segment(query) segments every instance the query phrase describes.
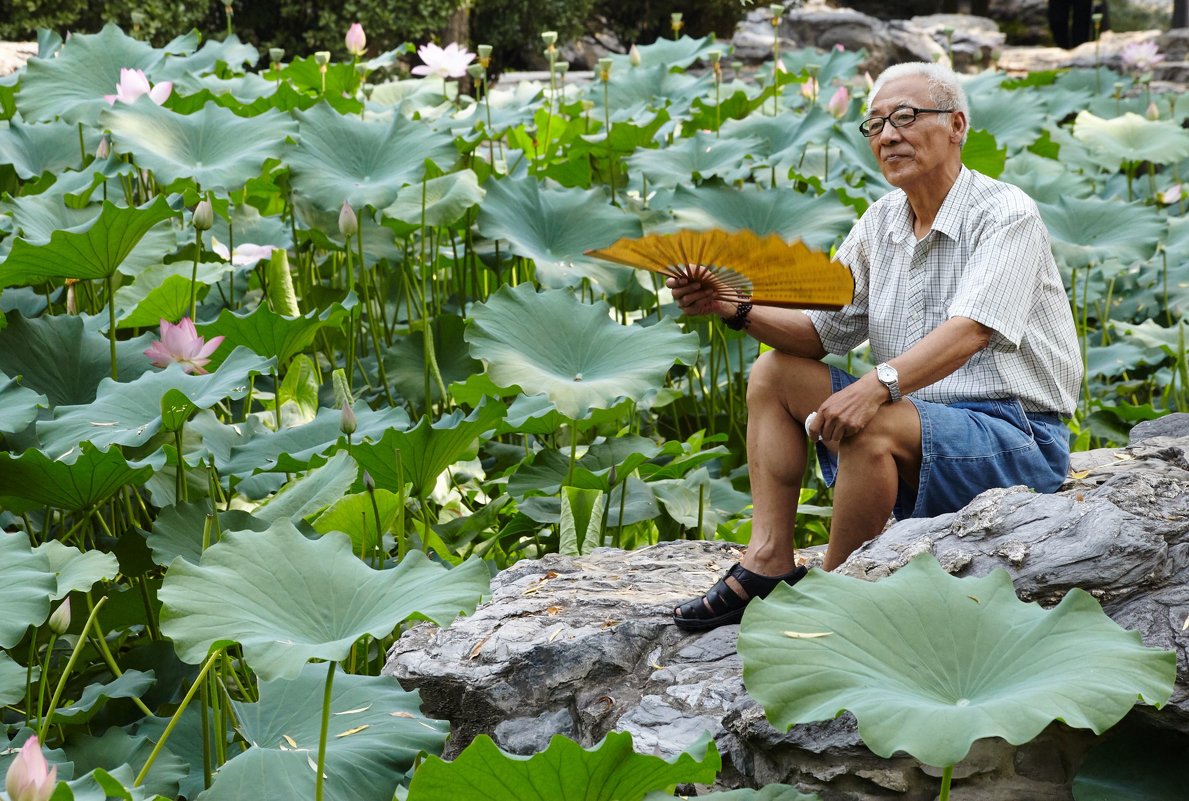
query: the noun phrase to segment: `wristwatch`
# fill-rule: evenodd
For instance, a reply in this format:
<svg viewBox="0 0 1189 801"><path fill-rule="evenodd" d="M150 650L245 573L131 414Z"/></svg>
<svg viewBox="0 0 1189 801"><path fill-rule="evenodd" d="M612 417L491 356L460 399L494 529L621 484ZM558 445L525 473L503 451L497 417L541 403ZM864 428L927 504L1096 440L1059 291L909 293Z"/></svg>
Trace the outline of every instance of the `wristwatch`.
<svg viewBox="0 0 1189 801"><path fill-rule="evenodd" d="M898 380L898 372L893 366L885 362L876 366L876 375L878 379L887 389L889 393L891 402L897 402L902 398Z"/></svg>

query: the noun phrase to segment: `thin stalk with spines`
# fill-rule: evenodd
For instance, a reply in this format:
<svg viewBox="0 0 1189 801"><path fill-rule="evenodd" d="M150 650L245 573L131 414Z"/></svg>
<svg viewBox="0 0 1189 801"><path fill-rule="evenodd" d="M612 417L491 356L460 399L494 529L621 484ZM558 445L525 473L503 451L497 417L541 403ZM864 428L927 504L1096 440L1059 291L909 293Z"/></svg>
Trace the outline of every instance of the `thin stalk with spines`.
<svg viewBox="0 0 1189 801"><path fill-rule="evenodd" d="M44 742L52 717L67 681L83 649L89 631L94 623L98 611L107 600L106 596L98 601L91 610L69 659L60 677L38 731L38 741Z"/></svg>
<svg viewBox="0 0 1189 801"><path fill-rule="evenodd" d="M215 663L223 653L224 649L220 648L211 653L165 728L145 763L134 780L133 787L141 786L149 772L181 718L183 714Z"/></svg>

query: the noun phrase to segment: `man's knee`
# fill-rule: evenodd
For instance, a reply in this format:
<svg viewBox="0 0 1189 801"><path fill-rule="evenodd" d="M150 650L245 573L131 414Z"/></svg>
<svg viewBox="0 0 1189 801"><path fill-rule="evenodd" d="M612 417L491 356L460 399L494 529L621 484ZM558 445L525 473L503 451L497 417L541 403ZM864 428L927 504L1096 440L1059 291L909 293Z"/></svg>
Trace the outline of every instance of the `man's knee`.
<svg viewBox="0 0 1189 801"><path fill-rule="evenodd" d="M759 355L753 364L748 379L747 397L749 404L774 400L788 401L795 397L800 398L821 395L823 399L830 392L829 369L819 361L786 354L772 349Z"/></svg>

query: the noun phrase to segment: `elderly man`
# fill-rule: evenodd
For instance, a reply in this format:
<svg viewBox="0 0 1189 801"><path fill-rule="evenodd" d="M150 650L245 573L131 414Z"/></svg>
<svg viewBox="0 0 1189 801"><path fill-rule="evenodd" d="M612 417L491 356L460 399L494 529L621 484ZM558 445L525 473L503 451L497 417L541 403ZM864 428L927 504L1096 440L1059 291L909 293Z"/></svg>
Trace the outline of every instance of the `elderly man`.
<svg viewBox="0 0 1189 801"><path fill-rule="evenodd" d="M887 181L897 188L867 209L835 255L855 278L855 301L838 312L807 312L716 301L708 289L681 279L668 280L677 304L687 314L715 314L773 348L758 357L749 376L747 453L754 507L751 539L745 556L710 591L674 609L675 624L686 629L707 629L739 621L748 600L765 596L780 582L794 583L807 572L794 562L793 535L796 510L810 442L815 444L824 477L834 486L834 511L823 567L830 571L883 529L889 517L932 516L955 511L987 488L1025 485L1047 493L1058 489L1068 471L1069 433L1062 419L1074 412L1081 378L1080 354L1072 315L1043 222L1032 200L1018 189L964 168L960 154L969 126L968 103L954 73L936 64L912 63L889 67L873 85L868 116L859 124ZM868 340L876 368L857 378L820 361L826 353L843 354Z"/></svg>

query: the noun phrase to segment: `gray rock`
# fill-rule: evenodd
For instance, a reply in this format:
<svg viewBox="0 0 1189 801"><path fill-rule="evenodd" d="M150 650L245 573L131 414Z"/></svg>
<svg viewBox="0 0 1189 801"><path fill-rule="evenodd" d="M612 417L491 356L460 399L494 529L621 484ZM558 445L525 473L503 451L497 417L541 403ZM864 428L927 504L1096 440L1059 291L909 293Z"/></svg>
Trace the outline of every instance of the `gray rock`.
<svg viewBox="0 0 1189 801"><path fill-rule="evenodd" d="M0 42L0 76L6 76L24 67L25 63L37 54L38 47L36 42Z"/></svg>
<svg viewBox="0 0 1189 801"><path fill-rule="evenodd" d="M910 22L928 35L949 54L954 69L958 71L972 71L984 69L998 58L1004 46L1006 38L993 19L966 14L935 14L913 17Z"/></svg>

